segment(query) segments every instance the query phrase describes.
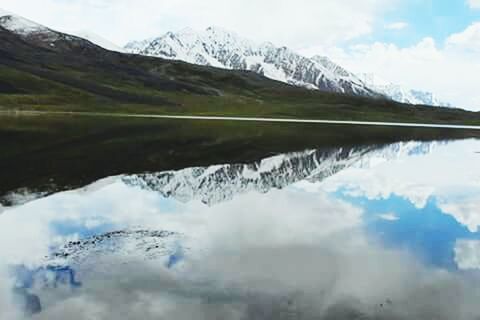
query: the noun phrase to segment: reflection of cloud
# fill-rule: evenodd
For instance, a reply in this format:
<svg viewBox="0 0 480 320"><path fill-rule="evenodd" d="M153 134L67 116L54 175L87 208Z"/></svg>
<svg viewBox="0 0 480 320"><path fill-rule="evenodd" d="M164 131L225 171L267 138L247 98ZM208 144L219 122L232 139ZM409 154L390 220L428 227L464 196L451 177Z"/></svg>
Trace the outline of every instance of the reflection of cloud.
<svg viewBox="0 0 480 320"><path fill-rule="evenodd" d="M12 292L11 289L13 284L7 275L6 271L0 263L0 319L19 319L19 315L14 305Z"/></svg>
<svg viewBox="0 0 480 320"><path fill-rule="evenodd" d="M50 226L55 223L72 221L85 228L97 228L98 224L90 221L102 221L108 225L128 227L147 224L149 228L182 232L186 236L188 248L182 267L170 270L156 261L146 261L140 257L133 263L124 264L121 255L111 255L109 273L86 272L81 280L83 285L74 292L48 288L38 293L44 307L43 312L32 318L37 320L74 319L224 319L282 319L301 315L306 318L336 319L347 310L362 314L367 318L386 319L438 318L463 319L462 314L477 311L478 288L471 288L459 278L447 273L424 268L415 263L414 259L406 254L385 249L367 241L361 229L361 211L341 201L332 199L322 191L304 192L297 186L264 194L249 193L213 207L197 202L183 204L170 199L164 199L157 193L127 187L118 181L89 193L66 192L10 210L0 217L0 243L8 243L10 236L17 242L18 259L25 258L36 250L43 252L53 243L68 239L72 235L58 236ZM12 252L0 246L2 257L11 257ZM2 234L13 228L16 233ZM34 247L29 242L37 243Z"/></svg>
<svg viewBox="0 0 480 320"><path fill-rule="evenodd" d="M456 242L454 251L455 253L455 261L459 269L464 270L480 269L480 241L476 240L460 240Z"/></svg>
<svg viewBox="0 0 480 320"><path fill-rule="evenodd" d="M390 30L402 30L408 27L409 25L408 23L400 21L401 22L396 22L389 24L388 23L385 27L385 29Z"/></svg>
<svg viewBox="0 0 480 320"><path fill-rule="evenodd" d="M178 274L140 260L136 265L111 264L116 266L107 276L92 274L76 294L62 294L63 301L44 300L48 306L44 312L33 318L37 320L75 319L189 319L348 319L340 316L348 311L361 315L365 319L470 319L468 315L478 313L479 289L451 274L425 269L415 264L405 255L365 244L351 243L346 245L341 236L331 241L326 238L323 244L314 246L272 246L258 247L244 246L229 251L213 250L201 260L191 261L190 268Z"/></svg>
<svg viewBox="0 0 480 320"><path fill-rule="evenodd" d="M380 214L379 217L380 218L384 220L391 221L396 221L400 219L393 213L387 213L385 214Z"/></svg>
<svg viewBox="0 0 480 320"><path fill-rule="evenodd" d="M475 231L480 223L480 215L477 210L480 206L480 172L478 162L478 156L473 152L479 148L479 140L465 140L440 146L428 154L388 161L368 169L358 168L353 168L343 171L321 183L318 188L332 192L342 190L353 196L364 196L370 199L388 199L392 195L397 195L408 200L418 208L424 208L430 198L434 197L439 200L440 208L455 217L458 222L468 226L470 230ZM469 197L458 200L452 199L452 194L456 194L468 193Z"/></svg>
<svg viewBox="0 0 480 320"><path fill-rule="evenodd" d="M445 213L451 215L460 223L468 227L471 232L476 232L479 230L480 222L480 194L474 194L466 197L455 198L453 199L450 197L442 197L438 199L438 205L441 210Z"/></svg>

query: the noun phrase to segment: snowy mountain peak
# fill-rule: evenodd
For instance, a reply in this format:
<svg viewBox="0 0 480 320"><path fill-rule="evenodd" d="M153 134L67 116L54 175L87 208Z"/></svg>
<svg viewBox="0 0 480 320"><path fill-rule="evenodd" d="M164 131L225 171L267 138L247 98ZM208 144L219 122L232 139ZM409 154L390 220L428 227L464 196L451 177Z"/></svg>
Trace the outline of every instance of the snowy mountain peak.
<svg viewBox="0 0 480 320"><path fill-rule="evenodd" d="M133 53L185 61L191 63L237 70L249 70L260 74L272 79L296 85L314 89L367 96L378 96L357 78L349 73L334 73L322 64L300 55L286 47L276 47L271 43L267 42L260 44L240 36L235 33L219 27L210 27L200 33L189 29L174 33L170 32L152 40L139 41L130 43L124 48L129 52Z"/></svg>
<svg viewBox="0 0 480 320"><path fill-rule="evenodd" d="M81 50L84 52L86 48L97 52L102 47L109 50L120 51L124 51L110 42L90 32L77 32L78 36L57 31L35 22L14 14L4 14L6 11L0 11L0 27L1 27L22 38L28 42L44 48L66 52L73 50Z"/></svg>
<svg viewBox="0 0 480 320"><path fill-rule="evenodd" d="M359 82L361 81L360 78L359 78L352 73L349 72L345 69L332 61L332 60L325 56L315 55L317 56L312 57L312 59L320 64L335 75L335 76L344 77L349 77L354 79Z"/></svg>
<svg viewBox="0 0 480 320"><path fill-rule="evenodd" d="M425 105L445 107L451 107L451 104L442 101L437 98L434 94L430 92L412 89L408 89L396 84L391 83L387 81L376 75L370 74L362 74L360 76L368 86L372 88L372 89L389 97L393 100L404 103L418 105Z"/></svg>
<svg viewBox="0 0 480 320"><path fill-rule="evenodd" d="M44 26L19 16L5 12L0 11L0 26L8 30L17 34L26 36L27 35L35 33L52 33L54 32Z"/></svg>

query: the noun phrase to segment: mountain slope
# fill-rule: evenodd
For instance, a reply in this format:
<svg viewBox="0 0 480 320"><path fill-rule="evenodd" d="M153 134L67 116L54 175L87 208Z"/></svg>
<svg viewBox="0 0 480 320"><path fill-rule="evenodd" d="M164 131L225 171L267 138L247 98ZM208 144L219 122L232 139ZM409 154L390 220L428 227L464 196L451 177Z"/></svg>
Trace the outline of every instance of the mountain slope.
<svg viewBox="0 0 480 320"><path fill-rule="evenodd" d="M128 52L171 59L175 59L197 64L237 70L247 70L256 72L269 78L295 85L326 91L374 97L378 95L363 84L359 78L350 73L332 67L332 62L319 59L309 59L300 55L285 47L278 48L270 43L257 44L252 41L240 37L235 34L219 28L211 27L202 32L198 33L190 29L186 29L176 33L170 32L158 38L127 44L125 48Z"/></svg>

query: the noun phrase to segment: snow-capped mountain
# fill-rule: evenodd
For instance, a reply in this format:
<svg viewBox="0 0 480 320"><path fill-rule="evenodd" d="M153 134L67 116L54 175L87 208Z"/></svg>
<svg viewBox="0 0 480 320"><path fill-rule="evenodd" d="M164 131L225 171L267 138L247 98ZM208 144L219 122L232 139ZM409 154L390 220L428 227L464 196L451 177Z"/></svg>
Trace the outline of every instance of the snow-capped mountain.
<svg viewBox="0 0 480 320"><path fill-rule="evenodd" d="M202 32L197 32L191 29L185 29L177 33L169 32L162 36L157 38L129 43L125 46L125 50L132 53L185 61L190 63L239 70L249 70L263 75L269 78L295 85L328 91L366 96L378 96L375 92L367 87L358 77L335 65L329 60L324 58L312 59L304 57L285 47L277 47L268 42L259 44L217 27L211 27Z"/></svg>
<svg viewBox="0 0 480 320"><path fill-rule="evenodd" d="M99 46L83 38L60 32L49 28L15 14L0 10L0 27L9 31L23 38L23 40L36 45L53 50L60 50L76 48L81 50L92 49L94 50L99 49Z"/></svg>
<svg viewBox="0 0 480 320"><path fill-rule="evenodd" d="M377 91L386 95L387 96L392 98L392 100L404 103L418 105L424 105L444 107L451 107L451 104L443 102L436 97L433 93L429 92L402 88L401 86L393 84L383 86L378 86L372 87Z"/></svg>
<svg viewBox="0 0 480 320"><path fill-rule="evenodd" d="M56 32L44 26L19 16L10 13L2 10L0 10L0 26L12 32L22 36L28 36L34 34L43 34L46 36L55 37Z"/></svg>
<svg viewBox="0 0 480 320"><path fill-rule="evenodd" d="M74 31L69 33L71 34L81 38L85 39L103 48L111 51L124 52L126 51L121 47L106 39L99 35L89 31L83 30L81 31Z"/></svg>
<svg viewBox="0 0 480 320"><path fill-rule="evenodd" d="M441 102L431 93L418 90L411 90L389 83L373 83L363 79L363 75L358 76L335 63L327 57L323 56L305 57L285 47L276 47L271 43L258 44L223 29L211 27L202 32L197 32L191 29L185 29L179 32L169 32L160 37L139 41L130 42L125 47L126 51L132 53L185 61L190 63L239 70L248 70L256 72L272 79L307 88L327 91L365 96L382 96L401 103L439 106L451 106L447 103Z"/></svg>
<svg viewBox="0 0 480 320"><path fill-rule="evenodd" d="M235 196L249 192L256 192L265 193L272 189L282 189L294 183L304 180L319 182L333 175L342 170L353 166L367 168L379 162L400 157L429 153L439 143L407 142L388 145L384 147L376 146L349 148L339 148L327 150L315 150L279 155L249 164L231 164L206 167L197 167L174 171L123 176L122 181L128 185L138 187L147 190L159 192L166 197L172 197L183 202L199 200L209 205L213 205L233 199Z"/></svg>
<svg viewBox="0 0 480 320"><path fill-rule="evenodd" d="M395 101L403 103L418 105L426 105L444 107L451 107L451 104L442 101L437 98L433 93L424 91L411 89L407 89L399 85L394 84L386 81L375 75L367 74L359 75L369 87L378 92L390 98Z"/></svg>

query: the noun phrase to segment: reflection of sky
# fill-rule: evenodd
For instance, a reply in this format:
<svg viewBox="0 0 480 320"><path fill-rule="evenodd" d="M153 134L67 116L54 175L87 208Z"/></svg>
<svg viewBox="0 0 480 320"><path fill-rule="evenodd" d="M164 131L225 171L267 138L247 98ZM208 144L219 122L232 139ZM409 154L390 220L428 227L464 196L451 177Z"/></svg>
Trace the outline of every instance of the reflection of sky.
<svg viewBox="0 0 480 320"><path fill-rule="evenodd" d="M471 264L477 260L472 257L474 250L456 250L461 240L478 239L478 228L480 224L480 157L478 153L480 149L480 140L465 140L438 146L429 153L405 156L365 168L349 168L319 184L305 185L305 190L325 190L348 202L364 209L368 232L375 235L388 245L411 250L427 263L450 269L458 268L456 261L470 261L470 267L480 269L480 262L476 267ZM459 257L458 254L471 255Z"/></svg>
<svg viewBox="0 0 480 320"><path fill-rule="evenodd" d="M83 239L91 237L96 235L105 233L111 231L115 231L114 227L115 226L107 222L103 223L97 223L94 225L90 225L76 221L65 221L54 221L50 224L53 234L58 236L65 237L76 235L79 239Z"/></svg>
<svg viewBox="0 0 480 320"><path fill-rule="evenodd" d="M438 207L437 200L433 197L429 198L424 208L419 208L407 199L396 195L392 195L386 199L380 198L371 200L366 197L353 197L340 191L335 194L339 198L363 209L365 213L363 217L368 233L389 247L406 249L414 254L425 263L452 270L457 268L454 255L456 242L460 239L480 239L480 232L473 233L451 216L446 214Z"/></svg>
<svg viewBox="0 0 480 320"><path fill-rule="evenodd" d="M186 236L157 266L170 272L183 267L190 272L187 264L197 260L206 265L216 262L216 256L259 252L255 259L270 259L270 252L282 252L281 258L296 263L294 270L305 261L318 268L326 265L324 260L310 261L311 257L301 253L297 256L292 248L319 248L318 252L328 251L328 262L339 263L333 267L332 274L340 274L342 279L348 279L350 270L341 264L371 263L362 271L368 284L380 272L395 272L388 279L398 277L396 267L409 270L402 252L407 251L428 267L436 267L456 272L458 261L472 269L480 267L480 235L477 231L480 221L480 155L473 152L480 150L480 142L471 140L440 145L428 154L415 152L396 157L381 158L381 154L359 166L346 169L323 181L317 182L304 181L281 190L273 189L265 194L252 192L238 195L231 200L210 207L198 201L183 203L154 192L130 187L114 179L94 189L61 193L8 210L0 216L0 274L5 265L24 265L31 270L41 270L42 259L67 242L87 238L110 231L137 228L173 231ZM389 268L378 270L373 264L390 256L391 250L394 258ZM255 265L253 269L263 276L277 267L268 261L263 269ZM66 265L58 274L69 275L70 269ZM225 272L227 279L243 273ZM243 263L252 262L247 259L231 265L241 267ZM279 280L284 281L285 275L279 272ZM215 276L223 271L215 269ZM113 268L120 261L113 261Z"/></svg>

